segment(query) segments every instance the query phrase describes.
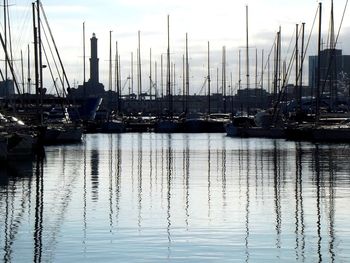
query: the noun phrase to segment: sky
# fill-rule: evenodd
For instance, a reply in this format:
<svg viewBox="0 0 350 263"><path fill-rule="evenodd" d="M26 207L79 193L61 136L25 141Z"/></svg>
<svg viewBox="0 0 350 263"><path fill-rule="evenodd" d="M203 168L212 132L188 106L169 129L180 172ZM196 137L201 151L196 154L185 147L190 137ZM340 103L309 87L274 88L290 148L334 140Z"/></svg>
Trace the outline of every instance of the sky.
<svg viewBox="0 0 350 263"><path fill-rule="evenodd" d="M70 1L64 0L43 0L42 3L72 88L83 82L83 25L85 21L86 65L87 80L89 75L90 38L94 32L98 39L98 51L100 71L100 80L108 90L109 84L108 72L109 62L109 32L112 31L113 60L115 53L115 44L117 40L121 67L121 81L127 93L131 68L131 52L134 56L134 90L136 90L136 56L138 44L138 30L141 36L141 52L142 84L145 92L149 88L150 48L152 55L152 79L156 81L154 73L157 61L157 82L160 87L160 58L162 53L165 61L167 46L167 16L170 16L170 50L172 64L175 64L175 90L177 94L182 88L182 63L185 52L185 35L188 34L189 70L190 93L200 93L204 86L207 74L207 43L210 42L210 70L213 88L221 89L222 47L226 46L226 74L227 86L231 86L231 74L232 76L232 92L235 93L238 87L239 74L238 55L241 49L241 72L242 86L246 85L246 5L249 10L249 66L250 82L253 87L261 80L261 69L265 67L264 82L267 83L266 62L277 32L280 26L282 33L282 60L289 61L294 47L295 39L295 25L305 22L305 39L312 35L306 55L315 55L317 50L317 25L311 30L319 2L314 0L218 0L214 1L176 0L81 0ZM23 0L9 0L12 46L17 78L21 79L20 51L23 50L26 65L27 44L33 47L31 1ZM350 54L350 16L346 14L341 28L337 47L343 49L343 54ZM331 0L324 0L322 11L322 40L326 44L329 25ZM345 6L347 0L334 0L335 33L338 31ZM49 77L48 69L44 69L45 85L49 91L53 93L53 82ZM307 60L305 66L305 84L307 84ZM2 35L4 23L0 21ZM4 14L0 14L1 21Z"/></svg>

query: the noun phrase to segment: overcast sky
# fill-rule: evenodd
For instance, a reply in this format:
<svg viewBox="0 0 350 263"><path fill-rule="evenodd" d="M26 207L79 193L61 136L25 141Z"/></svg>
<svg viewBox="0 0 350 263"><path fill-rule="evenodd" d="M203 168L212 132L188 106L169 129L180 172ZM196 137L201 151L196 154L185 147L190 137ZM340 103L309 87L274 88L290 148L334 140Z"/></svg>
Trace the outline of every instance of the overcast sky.
<svg viewBox="0 0 350 263"><path fill-rule="evenodd" d="M176 0L90 0L51 0L42 2L69 78L72 86L83 82L83 47L82 25L85 21L86 32L87 67L90 51L90 36L96 32L99 46L98 55L100 59L100 80L108 89L109 31L112 31L113 57L115 50L115 41L118 41L122 72L122 84L130 74L131 51L134 53L134 61L136 66L137 38L138 29L141 31L141 49L143 80L143 85L147 90L149 71L149 53L152 48L152 61L158 61L158 83L160 76L160 55L166 53L167 45L167 15L170 15L170 43L172 61L176 68L176 91L182 87L182 57L185 51L185 34L188 33L189 43L190 84L192 93L198 93L203 85L207 72L207 42L210 41L211 57L211 75L215 88L217 67L221 73L221 48L226 45L227 61L227 80L229 86L231 71L233 78L233 86L237 87L238 77L238 51L242 51L242 84L246 83L245 36L245 7L249 6L249 33L250 73L252 86L255 82L255 53L258 52L258 74L260 79L262 49L263 50L265 63L280 25L282 29L283 49L283 58L289 61L295 42L294 38L295 24L306 23L305 39L309 35L319 2L315 0L218 0L214 1ZM27 44L32 44L32 26L31 1L19 0L9 0L13 49L17 72L20 67L19 61L21 48L25 52ZM339 37L339 46L345 54L350 54L349 46L350 32L350 16L346 14ZM323 42L326 42L329 25L331 0L323 1ZM335 31L338 31L346 0L336 0L335 5ZM307 54L313 56L316 52L317 42L312 38ZM47 80L45 84L49 91L53 85ZM318 28L316 24L312 34L317 34ZM3 20L1 26L3 32Z"/></svg>

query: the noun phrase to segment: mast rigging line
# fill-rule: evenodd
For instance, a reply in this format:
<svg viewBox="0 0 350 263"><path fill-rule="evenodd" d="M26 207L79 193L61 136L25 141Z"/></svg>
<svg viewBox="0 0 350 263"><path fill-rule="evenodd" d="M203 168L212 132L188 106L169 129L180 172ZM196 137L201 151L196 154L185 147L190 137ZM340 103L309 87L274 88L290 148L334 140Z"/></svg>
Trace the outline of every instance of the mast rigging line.
<svg viewBox="0 0 350 263"><path fill-rule="evenodd" d="M12 74L13 80L15 84L16 89L19 95L20 94L21 94L20 90L18 86L18 82L17 82L14 70L11 64L8 59L8 54L6 49L5 48L5 43L3 39L1 32L0 35L0 39L5 55L7 59L8 65L9 63L10 70ZM22 104L23 104L22 98L21 100Z"/></svg>
<svg viewBox="0 0 350 263"><path fill-rule="evenodd" d="M46 14L43 7L42 3L40 1L40 8L41 10L45 21L50 34L51 39L53 43L56 53L57 56L60 63L60 65L63 71L63 76L65 80L67 85L68 85L67 90L69 94L70 88L70 84L65 71L61 58L59 54L58 49L56 44L50 27L48 21ZM37 8L39 8L38 6Z"/></svg>
<svg viewBox="0 0 350 263"><path fill-rule="evenodd" d="M58 97L60 98L62 96L60 96L56 82L54 78L51 66L48 60L47 53L45 49L44 45L42 45L42 50L43 48L45 59L46 57L47 62L51 77L53 81L54 87L56 91ZM64 106L62 101L61 103L60 102L61 106L61 107L64 112ZM64 117L67 122L68 120L68 118L65 113L64 116ZM64 92L64 88L63 91L63 95L65 95Z"/></svg>
<svg viewBox="0 0 350 263"><path fill-rule="evenodd" d="M279 104L281 100L284 96L285 90L285 84L287 79L287 75L291 74L289 73L291 65L289 63L289 65L283 80L282 87L279 93L278 98L273 108L274 108L274 120L277 120L277 116L279 113L280 107L279 109ZM316 23L317 15L319 11L319 6L318 6L315 13L314 20L312 26L305 49L304 55L302 59L302 63L303 63L308 49L312 34L315 23ZM301 70L299 70L298 78L298 80L301 74ZM294 57L295 49L294 50L291 59ZM289 75L288 78L289 80Z"/></svg>
<svg viewBox="0 0 350 263"><path fill-rule="evenodd" d="M53 61L57 72L57 74L59 78L61 85L64 86L64 80L62 78L61 74L60 74L58 66L53 53L52 48L48 39L48 37L46 33L46 31L44 27L42 27L47 44L48 47ZM45 54L45 57L48 64L50 63L49 60L49 59L46 53L46 50L44 50ZM64 89L63 91L63 95L65 96L67 95ZM54 81L53 73L52 71L52 78ZM42 46L44 49L44 46L42 42ZM51 69L50 70L51 72Z"/></svg>
<svg viewBox="0 0 350 263"><path fill-rule="evenodd" d="M276 35L272 45L268 55L267 57L268 57L267 61L265 63L263 70L265 71L268 66L271 55L273 51L273 47L274 48L277 37ZM263 76L264 75L260 75L260 80L257 82L261 85L262 80Z"/></svg>

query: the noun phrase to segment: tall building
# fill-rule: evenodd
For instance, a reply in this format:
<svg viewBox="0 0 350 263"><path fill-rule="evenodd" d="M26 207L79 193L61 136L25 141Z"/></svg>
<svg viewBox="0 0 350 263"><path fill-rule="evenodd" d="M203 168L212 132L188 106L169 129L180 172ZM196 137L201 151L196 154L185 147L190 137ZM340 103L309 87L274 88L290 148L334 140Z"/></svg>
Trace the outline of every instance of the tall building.
<svg viewBox="0 0 350 263"><path fill-rule="evenodd" d="M342 55L342 50L336 48L336 41L334 27L334 15L333 0L331 2L331 15L329 31L330 32L327 41L327 45L328 47L320 52L320 58L317 56L309 56L309 86L315 95L315 91L318 87L318 80L320 85L320 94L330 98L330 105L336 105L339 96L348 96L349 92L350 68L350 55ZM318 66L318 58L321 64Z"/></svg>
<svg viewBox="0 0 350 263"><path fill-rule="evenodd" d="M320 51L320 84L321 92L327 93L331 96L337 96L337 93L343 93L347 88L345 84L350 78L350 55L343 55L341 49L330 48ZM309 86L311 90L315 91L317 87L318 71L318 56L309 56Z"/></svg>

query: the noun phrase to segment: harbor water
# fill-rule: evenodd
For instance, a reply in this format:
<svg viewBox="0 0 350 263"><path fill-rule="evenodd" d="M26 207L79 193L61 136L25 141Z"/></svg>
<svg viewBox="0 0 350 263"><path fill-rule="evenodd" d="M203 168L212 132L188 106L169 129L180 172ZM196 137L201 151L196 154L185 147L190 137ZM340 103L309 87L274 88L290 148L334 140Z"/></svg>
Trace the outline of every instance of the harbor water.
<svg viewBox="0 0 350 263"><path fill-rule="evenodd" d="M29 161L1 164L0 173L0 259L4 262L243 262L350 262L350 144L321 144L280 140L231 138L221 134L180 134L126 133L122 134L93 134L85 135L83 142L79 144L46 147L44 156Z"/></svg>

